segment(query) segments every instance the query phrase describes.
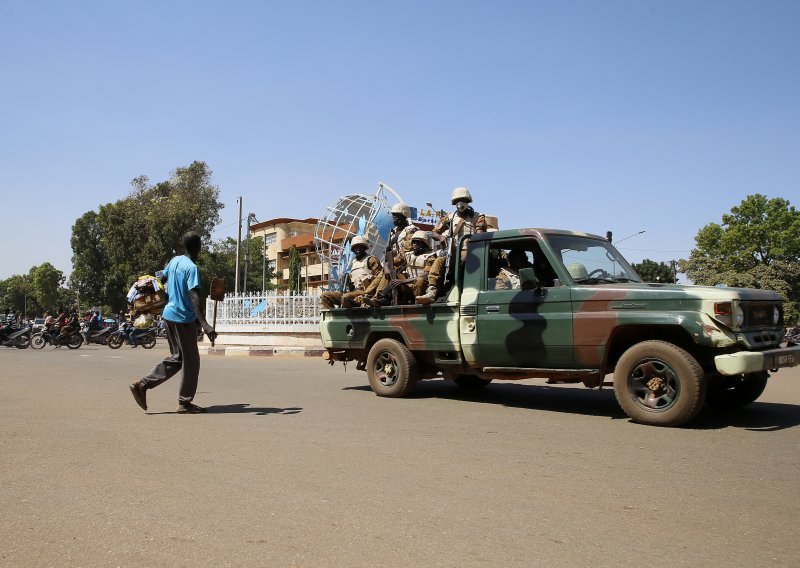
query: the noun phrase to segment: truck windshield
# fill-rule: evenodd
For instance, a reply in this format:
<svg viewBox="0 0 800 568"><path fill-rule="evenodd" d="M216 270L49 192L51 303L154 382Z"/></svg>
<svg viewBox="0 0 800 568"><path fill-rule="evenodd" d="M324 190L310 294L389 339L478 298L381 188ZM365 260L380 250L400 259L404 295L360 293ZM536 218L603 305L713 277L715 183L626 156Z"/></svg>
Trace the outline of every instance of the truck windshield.
<svg viewBox="0 0 800 568"><path fill-rule="evenodd" d="M608 241L574 235L551 235L547 237L552 247L560 257L567 271L575 283L584 284L597 284L613 282L642 282L640 278L624 258Z"/></svg>

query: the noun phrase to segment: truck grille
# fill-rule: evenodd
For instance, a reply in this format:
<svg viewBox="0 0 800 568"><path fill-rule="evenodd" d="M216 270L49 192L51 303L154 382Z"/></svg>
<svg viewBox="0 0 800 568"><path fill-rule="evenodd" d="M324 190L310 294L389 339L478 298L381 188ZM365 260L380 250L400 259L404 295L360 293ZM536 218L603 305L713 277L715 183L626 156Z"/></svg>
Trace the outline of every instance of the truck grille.
<svg viewBox="0 0 800 568"><path fill-rule="evenodd" d="M743 305L745 318L744 321L744 327L758 327L765 326L772 327L776 325L773 321L773 316L776 305L773 303L757 303L753 304L747 304Z"/></svg>

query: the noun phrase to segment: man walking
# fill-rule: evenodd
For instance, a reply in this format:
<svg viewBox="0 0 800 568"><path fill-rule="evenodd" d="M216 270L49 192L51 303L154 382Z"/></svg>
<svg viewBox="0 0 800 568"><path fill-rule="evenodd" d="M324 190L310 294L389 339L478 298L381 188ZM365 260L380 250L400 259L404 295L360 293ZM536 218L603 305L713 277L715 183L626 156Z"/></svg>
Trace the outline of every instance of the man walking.
<svg viewBox="0 0 800 568"><path fill-rule="evenodd" d="M197 335L196 320L200 323L206 335L213 341L217 335L207 321L201 308L199 292L200 278L196 261L201 248L201 236L195 232L187 232L182 239L185 255L173 257L164 270L168 300L163 312L163 318L167 323L166 333L171 352L169 356L152 368L148 375L130 385L130 389L136 401L142 409L147 410L146 391L160 385L182 369L182 380L179 393L177 413L199 413L207 410L192 403L197 387L200 364L200 359L197 344Z"/></svg>

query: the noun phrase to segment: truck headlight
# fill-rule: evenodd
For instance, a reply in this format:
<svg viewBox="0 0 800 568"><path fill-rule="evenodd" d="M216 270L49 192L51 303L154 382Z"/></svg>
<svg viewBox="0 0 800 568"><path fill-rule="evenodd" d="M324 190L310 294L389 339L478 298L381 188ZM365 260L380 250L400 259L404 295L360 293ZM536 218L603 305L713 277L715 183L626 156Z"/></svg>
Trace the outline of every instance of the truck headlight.
<svg viewBox="0 0 800 568"><path fill-rule="evenodd" d="M745 317L744 316L744 311L740 305L736 305L734 309L735 313L737 327L741 328L743 326Z"/></svg>
<svg viewBox="0 0 800 568"><path fill-rule="evenodd" d="M779 323L780 319L780 311L777 306L774 307L773 316L773 324L776 325Z"/></svg>

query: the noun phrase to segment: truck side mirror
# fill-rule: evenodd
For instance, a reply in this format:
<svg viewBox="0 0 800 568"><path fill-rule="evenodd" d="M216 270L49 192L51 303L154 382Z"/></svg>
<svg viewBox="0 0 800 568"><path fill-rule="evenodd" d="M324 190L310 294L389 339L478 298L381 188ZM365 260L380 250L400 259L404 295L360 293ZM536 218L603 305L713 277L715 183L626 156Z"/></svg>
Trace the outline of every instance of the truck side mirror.
<svg viewBox="0 0 800 568"><path fill-rule="evenodd" d="M533 268L527 267L519 270L520 286L522 290L532 290L537 289L541 286L539 280L536 276Z"/></svg>

